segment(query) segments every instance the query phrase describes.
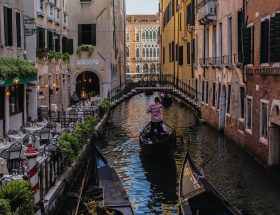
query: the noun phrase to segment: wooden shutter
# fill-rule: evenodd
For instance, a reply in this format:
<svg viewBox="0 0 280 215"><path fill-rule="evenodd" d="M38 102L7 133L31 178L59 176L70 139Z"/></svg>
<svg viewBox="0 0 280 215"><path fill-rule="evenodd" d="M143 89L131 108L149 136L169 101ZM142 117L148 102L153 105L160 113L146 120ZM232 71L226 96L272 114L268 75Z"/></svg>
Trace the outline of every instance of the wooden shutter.
<svg viewBox="0 0 280 215"><path fill-rule="evenodd" d="M73 44L73 39L68 39L67 44L68 44L67 47L67 51L69 54L73 54L74 53Z"/></svg>
<svg viewBox="0 0 280 215"><path fill-rule="evenodd" d="M244 64L247 65L245 64L250 64L252 59L251 58L251 28L245 28L243 37L244 45L243 49L244 53Z"/></svg>
<svg viewBox="0 0 280 215"><path fill-rule="evenodd" d="M276 13L275 18L275 62L280 62L280 13Z"/></svg>
<svg viewBox="0 0 280 215"><path fill-rule="evenodd" d="M183 65L183 57L184 59L183 52L183 46L179 46L178 51L179 49L179 65Z"/></svg>
<svg viewBox="0 0 280 215"><path fill-rule="evenodd" d="M78 46L81 46L82 44L82 25L80 24L78 24Z"/></svg>
<svg viewBox="0 0 280 215"><path fill-rule="evenodd" d="M21 29L21 14L17 12L16 13L16 27L17 43L17 47L21 47L21 32L22 34Z"/></svg>
<svg viewBox="0 0 280 215"><path fill-rule="evenodd" d="M91 26L92 32L92 45L95 46L96 46L96 24L92 24L92 28Z"/></svg>
<svg viewBox="0 0 280 215"><path fill-rule="evenodd" d="M176 45L176 61L180 60L179 59L179 47L177 43Z"/></svg>
<svg viewBox="0 0 280 215"><path fill-rule="evenodd" d="M53 50L53 32L52 31L48 31L47 33L48 47L49 50Z"/></svg>
<svg viewBox="0 0 280 215"><path fill-rule="evenodd" d="M242 53L242 36L243 20L243 10L239 10L241 11L238 11L238 54Z"/></svg>
<svg viewBox="0 0 280 215"><path fill-rule="evenodd" d="M190 44L188 41L187 46L187 64L190 64ZM194 41L193 39L192 42Z"/></svg>
<svg viewBox="0 0 280 215"><path fill-rule="evenodd" d="M270 62L275 62L275 44L276 46L275 41L275 17L271 17L270 22L269 34L270 46L269 54L270 58Z"/></svg>
<svg viewBox="0 0 280 215"><path fill-rule="evenodd" d="M260 56L260 63L267 63L268 61L268 55L269 39L269 35L268 37L269 29L269 20L264 20L266 21L261 22L261 39Z"/></svg>

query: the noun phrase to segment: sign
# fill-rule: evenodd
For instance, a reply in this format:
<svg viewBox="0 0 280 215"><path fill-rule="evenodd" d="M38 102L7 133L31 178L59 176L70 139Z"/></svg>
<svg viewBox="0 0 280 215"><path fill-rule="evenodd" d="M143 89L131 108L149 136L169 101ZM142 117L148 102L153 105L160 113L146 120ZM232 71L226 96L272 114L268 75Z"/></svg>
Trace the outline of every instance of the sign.
<svg viewBox="0 0 280 215"><path fill-rule="evenodd" d="M36 29L25 29L25 36L31 36L37 33L39 31Z"/></svg>
<svg viewBox="0 0 280 215"><path fill-rule="evenodd" d="M81 65L82 67L82 65L86 66L93 65L98 65L99 64L99 60L97 59L91 59L89 60L79 60L77 61L77 65Z"/></svg>

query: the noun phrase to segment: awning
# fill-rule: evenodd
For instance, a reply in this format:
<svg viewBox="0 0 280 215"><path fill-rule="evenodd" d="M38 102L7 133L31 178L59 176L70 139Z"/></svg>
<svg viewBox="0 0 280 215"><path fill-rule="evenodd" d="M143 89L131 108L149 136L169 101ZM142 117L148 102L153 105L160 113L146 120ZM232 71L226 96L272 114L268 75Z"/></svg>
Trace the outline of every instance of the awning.
<svg viewBox="0 0 280 215"><path fill-rule="evenodd" d="M20 75L19 78L19 84L25 84L30 83L34 81L37 81L37 75L35 72L34 74ZM0 80L0 86L9 86L14 85L14 77L8 77L2 80Z"/></svg>

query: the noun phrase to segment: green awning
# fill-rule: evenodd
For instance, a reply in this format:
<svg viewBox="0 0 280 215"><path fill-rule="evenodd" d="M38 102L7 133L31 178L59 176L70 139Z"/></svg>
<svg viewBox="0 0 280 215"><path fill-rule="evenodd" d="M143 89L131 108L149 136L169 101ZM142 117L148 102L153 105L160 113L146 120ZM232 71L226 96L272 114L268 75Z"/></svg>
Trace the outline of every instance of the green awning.
<svg viewBox="0 0 280 215"><path fill-rule="evenodd" d="M34 81L37 81L37 74L35 73L32 74L22 75L19 76L19 84L25 84L30 83ZM14 77L8 77L2 80L0 80L0 86L9 86L14 85Z"/></svg>

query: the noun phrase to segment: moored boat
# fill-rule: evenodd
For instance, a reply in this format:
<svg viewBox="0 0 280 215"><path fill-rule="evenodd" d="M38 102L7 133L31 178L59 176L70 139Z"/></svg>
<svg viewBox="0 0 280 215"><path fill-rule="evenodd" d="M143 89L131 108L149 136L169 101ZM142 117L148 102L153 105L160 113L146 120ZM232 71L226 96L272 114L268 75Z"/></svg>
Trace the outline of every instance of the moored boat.
<svg viewBox="0 0 280 215"><path fill-rule="evenodd" d="M172 155L174 150L176 146L176 130L174 129L171 133L165 132L158 135L153 135L153 137L151 137L151 124L149 123L143 130L140 134L139 141L141 149L142 154L146 156L151 156L155 157L160 156Z"/></svg>
<svg viewBox="0 0 280 215"><path fill-rule="evenodd" d="M97 179L99 187L103 188L103 200L101 206L100 204L100 207L112 210L116 213L114 214L132 215L134 214L131 206L129 200L128 196L124 187L115 169L109 163L102 154L96 146L94 146L94 154L96 159L97 175Z"/></svg>
<svg viewBox="0 0 280 215"><path fill-rule="evenodd" d="M166 107L170 106L170 104L171 106L173 101L171 97L166 94L161 94L160 96L161 100L161 104Z"/></svg>
<svg viewBox="0 0 280 215"><path fill-rule="evenodd" d="M242 215L242 212L236 208L229 202L212 186L209 183L203 175L199 171L195 166L192 160L191 160L189 152L188 152L184 162L181 174L179 190L180 210L183 215L197 215L195 214L204 215Z"/></svg>

